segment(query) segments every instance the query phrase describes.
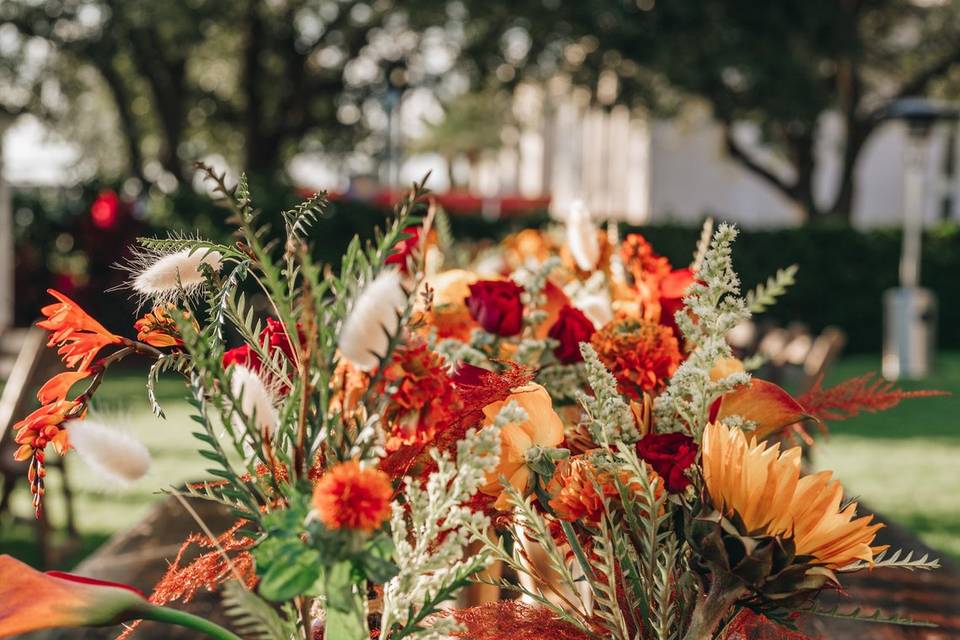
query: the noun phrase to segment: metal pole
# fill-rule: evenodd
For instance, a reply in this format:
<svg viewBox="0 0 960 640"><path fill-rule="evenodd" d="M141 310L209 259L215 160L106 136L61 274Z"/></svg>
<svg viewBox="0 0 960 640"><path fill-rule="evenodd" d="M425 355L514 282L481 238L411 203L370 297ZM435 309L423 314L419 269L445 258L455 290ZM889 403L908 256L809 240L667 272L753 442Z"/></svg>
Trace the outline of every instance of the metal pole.
<svg viewBox="0 0 960 640"><path fill-rule="evenodd" d="M12 192L4 176L3 157L3 141L4 135L12 120L0 114L0 334L13 326L14 320L14 248L12 206Z"/></svg>

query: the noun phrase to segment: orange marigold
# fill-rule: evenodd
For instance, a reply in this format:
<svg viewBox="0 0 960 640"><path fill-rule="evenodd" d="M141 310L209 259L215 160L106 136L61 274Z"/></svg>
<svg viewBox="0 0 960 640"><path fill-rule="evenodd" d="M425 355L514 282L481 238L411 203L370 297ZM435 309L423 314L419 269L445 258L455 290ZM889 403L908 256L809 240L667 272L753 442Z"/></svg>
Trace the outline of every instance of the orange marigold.
<svg viewBox="0 0 960 640"><path fill-rule="evenodd" d="M109 332L74 302L63 294L48 288L48 292L60 302L45 306L40 310L47 319L37 322L37 326L51 332L48 346L59 346L58 353L69 368L87 369L101 349L107 345L122 343L122 338Z"/></svg>
<svg viewBox="0 0 960 640"><path fill-rule="evenodd" d="M603 363L617 379L620 392L639 400L644 392L653 392L661 389L683 360L677 338L669 328L651 321L619 316L592 336L591 343Z"/></svg>
<svg viewBox="0 0 960 640"><path fill-rule="evenodd" d="M441 357L420 340L397 348L389 365L385 369L377 390L390 395L383 417L389 431L386 447L388 451L395 451L404 445L426 443L432 441L437 431L453 422L459 413L460 403Z"/></svg>
<svg viewBox="0 0 960 640"><path fill-rule="evenodd" d="M327 471L316 484L313 495L312 504L322 522L328 529L335 530L343 529L360 530L370 533L377 529L390 515L392 490L389 478L384 472L374 468L361 468L358 461L352 460L337 465Z"/></svg>
<svg viewBox="0 0 960 640"><path fill-rule="evenodd" d="M580 520L590 523L598 522L603 512L603 497L615 501L619 500L619 491L612 473L598 470L594 464L584 456L575 456L559 463L553 476L547 486L547 492L551 497L549 505L561 520L572 521ZM620 473L621 484L639 488L635 482L631 482L630 474L625 470ZM658 497L662 495L664 482L650 469L651 479L657 478L656 491Z"/></svg>

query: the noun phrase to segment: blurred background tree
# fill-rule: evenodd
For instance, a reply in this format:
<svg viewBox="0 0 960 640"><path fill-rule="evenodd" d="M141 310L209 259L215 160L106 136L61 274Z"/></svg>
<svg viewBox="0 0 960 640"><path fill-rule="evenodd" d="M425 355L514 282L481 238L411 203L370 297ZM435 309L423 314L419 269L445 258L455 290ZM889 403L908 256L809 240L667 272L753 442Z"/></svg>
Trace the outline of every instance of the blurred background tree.
<svg viewBox="0 0 960 640"><path fill-rule="evenodd" d="M705 100L726 131L725 142L730 156L792 201L811 219L830 218L849 221L854 195L856 162L889 103L902 97L928 94L955 95L958 86L957 64L960 60L960 3L952 1L920 2L913 0L789 0L767 3L743 0L660 1L595 0L589 3L554 0L519 0L506 4L470 2L471 15L480 24L497 24L502 46L492 47L489 37L479 37L466 45L462 59L475 76L492 77L514 82L524 74L545 78L562 71L587 88L601 104L620 102L645 107L657 115L674 115L691 96ZM837 184L818 189L817 131L829 111L837 114L842 125L842 166ZM755 123L777 156L773 163L750 151L734 125L744 122Z"/></svg>

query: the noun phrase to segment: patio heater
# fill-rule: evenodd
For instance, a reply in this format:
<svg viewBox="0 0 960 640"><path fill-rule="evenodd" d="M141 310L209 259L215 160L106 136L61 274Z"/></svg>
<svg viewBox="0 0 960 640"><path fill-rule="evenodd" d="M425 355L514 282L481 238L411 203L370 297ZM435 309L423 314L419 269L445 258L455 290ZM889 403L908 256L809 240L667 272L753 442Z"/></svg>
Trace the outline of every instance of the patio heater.
<svg viewBox="0 0 960 640"><path fill-rule="evenodd" d="M907 143L905 158L902 249L899 270L900 286L884 292L884 335L882 365L883 376L888 379L921 379L928 375L933 365L936 346L937 301L933 292L920 286L920 276L926 158L926 147L933 125L941 121L956 120L960 114L955 107L922 98L905 98L894 103L885 114L886 119L902 121L907 127Z"/></svg>

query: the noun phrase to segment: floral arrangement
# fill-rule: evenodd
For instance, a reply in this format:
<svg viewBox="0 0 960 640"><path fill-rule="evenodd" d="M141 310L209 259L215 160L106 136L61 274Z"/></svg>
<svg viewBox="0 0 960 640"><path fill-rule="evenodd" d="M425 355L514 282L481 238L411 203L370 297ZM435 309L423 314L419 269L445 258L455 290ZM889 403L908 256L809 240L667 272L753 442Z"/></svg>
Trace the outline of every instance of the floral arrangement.
<svg viewBox="0 0 960 640"><path fill-rule="evenodd" d="M180 499L222 502L238 516L235 526L217 536L201 522L149 599L121 586L56 573L41 574L6 556L0 559L0 636L52 626L102 625L149 619L187 626L215 638L606 638L714 638L746 626L768 624L786 638L798 612L841 614L815 605L820 590L840 588L842 575L880 565L933 570L938 562L886 550L873 542L880 524L860 515L829 472L803 475L800 448L786 446L806 421L821 422L888 407L913 394L862 379L795 398L775 385L752 377L724 339L730 329L775 300L793 278L793 269L781 271L764 287L742 296L731 258L736 229L708 224L690 267L675 269L637 233L622 239L598 227L584 208L576 206L559 233L528 230L506 239L498 252L444 271L457 254L445 219L416 184L374 242L353 241L338 266L312 260L313 230L325 211L322 193L275 218L257 210L244 180L229 188L223 175L201 166L237 227L237 241L227 245L186 236L141 240L128 266L130 289L150 311L134 322L135 339L112 333L55 290L41 322L68 368L39 389L40 408L15 425L18 459L27 461L36 510L42 509L46 447L76 451L110 477L131 481L145 474L150 454L141 444L85 415L108 367L129 356L151 360L146 390L157 416L162 416L152 388L163 372L181 374L189 389L199 455L210 461L210 480L170 491ZM165 605L189 600L201 589L220 589L236 633ZM470 606L453 611L445 604L471 582L499 589L502 598L465 597ZM203 550L192 562L182 560L191 545Z"/></svg>

